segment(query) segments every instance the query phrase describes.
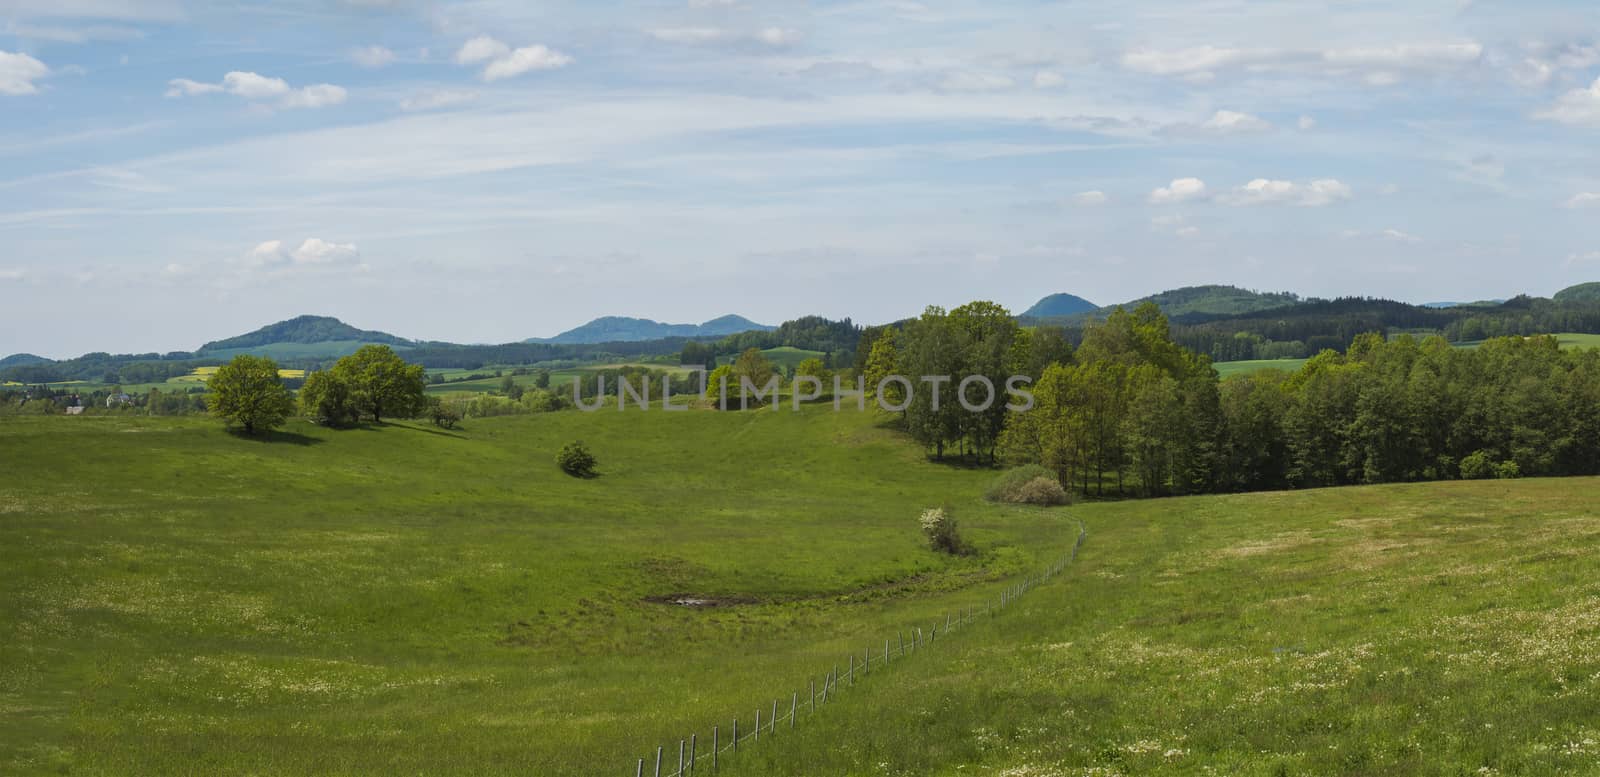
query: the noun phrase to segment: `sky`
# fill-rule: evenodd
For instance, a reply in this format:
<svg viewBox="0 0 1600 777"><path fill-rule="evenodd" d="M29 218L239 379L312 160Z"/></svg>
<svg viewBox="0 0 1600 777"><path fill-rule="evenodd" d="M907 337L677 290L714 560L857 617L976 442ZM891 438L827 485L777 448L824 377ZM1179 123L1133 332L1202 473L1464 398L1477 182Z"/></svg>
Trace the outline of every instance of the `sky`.
<svg viewBox="0 0 1600 777"><path fill-rule="evenodd" d="M1420 302L1548 294L1600 275L1600 10L1592 1L1120 0L1116 3L898 0L666 0L662 2L335 0L242 3L171 0L0 0L0 354L180 351L306 312L412 338L496 343L550 335L605 314L687 323L735 313L769 324L809 313L873 324L984 298L1020 312L1045 294L1068 291L1105 305L1180 286L1217 282L1311 296L1368 295Z"/></svg>

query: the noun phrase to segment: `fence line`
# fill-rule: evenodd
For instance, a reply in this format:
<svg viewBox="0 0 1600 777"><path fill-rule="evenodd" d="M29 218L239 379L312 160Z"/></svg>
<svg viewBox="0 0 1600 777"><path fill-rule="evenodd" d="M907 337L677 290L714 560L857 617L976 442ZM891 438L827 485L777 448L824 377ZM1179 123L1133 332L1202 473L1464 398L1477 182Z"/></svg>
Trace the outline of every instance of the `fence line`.
<svg viewBox="0 0 1600 777"><path fill-rule="evenodd" d="M781 719L778 715L779 699L774 697L768 717L763 721L760 705L755 708L754 729L741 736L737 715L732 717L731 735L725 745L721 742L720 723L712 727L710 756L712 772L719 768L723 755L736 753L741 743L753 744L759 741L762 728L766 727L769 739L775 736L779 723L786 721L789 729L793 730L802 711L809 717L829 702L830 695L836 697L841 678L847 687L853 687L856 681L857 655L852 652L847 658L846 671L841 677L837 662L822 677L822 685L819 697L816 678L808 678L809 698L802 705L798 691L791 692L791 707ZM944 632L946 636L986 616L996 616L1022 596L1066 569L1073 562L1088 532L1080 521L1078 535L1069 553L1049 566L1006 587L999 596L998 603L986 597L982 611L965 608L953 614L947 611L944 617ZM646 758L638 758L634 777L686 777L694 772L699 753L697 732L679 740L676 768L662 762L666 746L656 746L653 771L646 773ZM936 618L926 636L919 625L909 632L896 631L899 648L891 651L891 639L885 638L880 672L889 667L896 657L904 659L933 644L939 634L939 623ZM860 657L861 675L871 674L872 645L868 645ZM663 767L674 769L665 773ZM906 642L907 632L912 638Z"/></svg>

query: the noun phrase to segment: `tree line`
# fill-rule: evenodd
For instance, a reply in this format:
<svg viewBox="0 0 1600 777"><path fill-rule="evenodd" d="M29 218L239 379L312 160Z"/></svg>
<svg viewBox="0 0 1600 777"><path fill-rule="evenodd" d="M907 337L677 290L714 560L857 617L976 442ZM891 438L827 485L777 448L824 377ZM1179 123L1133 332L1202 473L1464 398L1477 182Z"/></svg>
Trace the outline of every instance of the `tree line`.
<svg viewBox="0 0 1600 777"><path fill-rule="evenodd" d="M889 374L950 376L1024 374L1033 378L1034 407L1026 412L971 413L948 400L938 408L915 398L899 415L906 431L938 459L953 455L980 462L1038 463L1074 491L1099 495L1164 495L1442 479L1600 474L1600 349L1561 350L1554 336L1498 338L1474 348L1455 348L1441 337L1356 335L1344 353L1325 349L1296 372L1267 371L1220 380L1208 357L1184 347L1174 338L1171 323L1151 304L1111 313L1105 322L1086 327L1076 348L1059 333L1019 329L998 304L976 302L948 312L932 307L921 318L876 334L863 361L868 386Z"/></svg>

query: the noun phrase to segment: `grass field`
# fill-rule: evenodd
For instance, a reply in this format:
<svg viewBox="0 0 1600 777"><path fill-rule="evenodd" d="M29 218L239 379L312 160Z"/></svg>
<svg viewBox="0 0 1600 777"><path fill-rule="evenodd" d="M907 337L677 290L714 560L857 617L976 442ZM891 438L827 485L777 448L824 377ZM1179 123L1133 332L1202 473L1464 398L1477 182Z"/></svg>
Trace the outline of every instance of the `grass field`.
<svg viewBox="0 0 1600 777"><path fill-rule="evenodd" d="M0 774L630 774L634 757L796 689L828 664L908 626L992 597L1007 580L1067 549L1080 519L1091 532L1076 565L1012 609L849 691L815 719L724 762L725 774L1001 775L1222 774L1600 774L1600 479L1450 483L1090 504L1054 510L989 507L976 496L993 474L932 464L871 415L808 412L560 413L476 420L454 434L407 424L334 433L297 422L271 443L235 438L200 418L0 418L0 562L8 575L0 600ZM981 554L956 560L926 552L914 527L917 511L948 502ZM558 474L550 458L563 441L584 438L600 458L601 478L577 481ZM729 605L692 609L650 601L687 593Z"/></svg>
<svg viewBox="0 0 1600 777"><path fill-rule="evenodd" d="M1308 359L1270 359L1268 360L1247 360L1215 363L1213 366L1223 379L1234 375L1245 374L1271 369L1292 372L1298 370Z"/></svg>

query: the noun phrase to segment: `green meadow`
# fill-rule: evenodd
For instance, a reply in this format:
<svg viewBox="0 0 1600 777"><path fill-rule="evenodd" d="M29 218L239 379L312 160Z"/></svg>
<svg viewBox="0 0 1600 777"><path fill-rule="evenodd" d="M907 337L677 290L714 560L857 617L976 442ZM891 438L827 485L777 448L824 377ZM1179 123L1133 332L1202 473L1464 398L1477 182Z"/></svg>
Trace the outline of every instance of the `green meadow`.
<svg viewBox="0 0 1600 777"><path fill-rule="evenodd" d="M749 720L853 652L995 598L1005 586L1065 554L1083 523L1089 535L1074 565L1012 606L844 689L822 710L721 762L733 775L1600 774L1600 479L1476 481L1099 503L1049 509L989 506L979 496L995 473L931 463L877 414L805 412L567 412L473 420L453 432L407 423L334 432L296 421L267 442L234 436L206 418L0 417L0 631L0 774L631 774L636 760L686 735ZM955 558L927 551L916 527L919 510L944 503L977 553ZM567 478L552 463L557 448L582 438L599 458L600 478ZM677 606L687 596L716 606Z"/></svg>

